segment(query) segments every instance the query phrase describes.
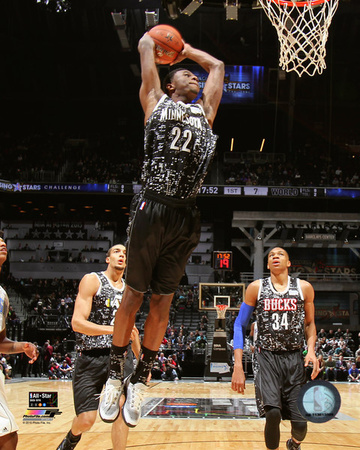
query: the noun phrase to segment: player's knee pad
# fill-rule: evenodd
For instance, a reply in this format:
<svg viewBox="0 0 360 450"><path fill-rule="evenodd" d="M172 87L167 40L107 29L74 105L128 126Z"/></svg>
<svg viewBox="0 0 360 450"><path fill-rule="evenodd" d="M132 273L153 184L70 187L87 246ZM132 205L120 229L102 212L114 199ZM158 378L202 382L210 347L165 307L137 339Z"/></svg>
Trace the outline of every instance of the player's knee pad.
<svg viewBox="0 0 360 450"><path fill-rule="evenodd" d="M265 431L265 441L267 448L272 449L277 449L279 445L280 437L280 430L279 426L281 421L281 411L279 408L266 406L265 409L265 416L266 420Z"/></svg>
<svg viewBox="0 0 360 450"><path fill-rule="evenodd" d="M304 440L307 433L307 422L299 422L293 421L291 422L292 428L292 437L293 437L299 442L303 441Z"/></svg>
<svg viewBox="0 0 360 450"><path fill-rule="evenodd" d="M281 410L278 408L274 407L270 407L266 406L265 409L265 413L266 421L269 425L276 426L280 424L281 418Z"/></svg>

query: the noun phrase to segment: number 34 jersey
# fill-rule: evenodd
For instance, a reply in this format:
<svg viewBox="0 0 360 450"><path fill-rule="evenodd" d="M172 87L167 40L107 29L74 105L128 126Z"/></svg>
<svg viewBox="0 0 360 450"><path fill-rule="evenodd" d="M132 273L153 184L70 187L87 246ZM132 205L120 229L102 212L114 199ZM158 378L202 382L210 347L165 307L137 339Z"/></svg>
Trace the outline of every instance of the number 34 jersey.
<svg viewBox="0 0 360 450"><path fill-rule="evenodd" d="M298 278L288 277L288 286L285 292L280 292L276 291L270 277L261 280L255 311L258 329L258 334L256 343L256 347L271 351L291 351L301 349L304 344L304 323L305 319L304 298L300 285L300 281Z"/></svg>
<svg viewBox="0 0 360 450"><path fill-rule="evenodd" d="M159 101L145 126L144 146L145 152L142 179L143 188L148 189L158 194L180 198L188 198L196 196L203 182L214 154L217 136L213 134L201 105L197 104L186 104L180 101L175 102L165 94Z"/></svg>

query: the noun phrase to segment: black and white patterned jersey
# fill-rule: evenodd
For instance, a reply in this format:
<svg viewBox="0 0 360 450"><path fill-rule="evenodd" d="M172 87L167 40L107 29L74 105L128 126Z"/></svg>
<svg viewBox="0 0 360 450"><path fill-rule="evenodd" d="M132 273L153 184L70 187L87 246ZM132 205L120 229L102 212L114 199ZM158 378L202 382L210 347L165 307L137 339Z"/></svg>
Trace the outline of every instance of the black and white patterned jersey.
<svg viewBox="0 0 360 450"><path fill-rule="evenodd" d="M5 290L0 286L0 332L4 330L6 326L6 320L8 315L9 309L9 299L7 294Z"/></svg>
<svg viewBox="0 0 360 450"><path fill-rule="evenodd" d="M100 283L99 289L93 298L91 311L88 320L93 323L101 325L113 325L115 320L115 314L122 300L123 293L125 288L125 282L123 279L123 288L120 290L113 287L106 275L102 272L94 272L99 279ZM89 336L81 333L76 333L76 347L78 351L89 350L104 348L110 348L112 343L112 335Z"/></svg>
<svg viewBox="0 0 360 450"><path fill-rule="evenodd" d="M285 292L279 292L274 288L270 277L261 280L255 312L258 332L257 331L256 347L271 351L289 351L301 349L304 343L304 323L305 319L304 298L300 284L299 278L288 277L288 286Z"/></svg>
<svg viewBox="0 0 360 450"><path fill-rule="evenodd" d="M144 148L145 154L143 168L141 177L143 188L148 189L158 194L184 199L196 196L204 180L214 155L217 137L212 131L206 118L202 106L198 104L186 104L181 101L175 102L164 93L145 125Z"/></svg>

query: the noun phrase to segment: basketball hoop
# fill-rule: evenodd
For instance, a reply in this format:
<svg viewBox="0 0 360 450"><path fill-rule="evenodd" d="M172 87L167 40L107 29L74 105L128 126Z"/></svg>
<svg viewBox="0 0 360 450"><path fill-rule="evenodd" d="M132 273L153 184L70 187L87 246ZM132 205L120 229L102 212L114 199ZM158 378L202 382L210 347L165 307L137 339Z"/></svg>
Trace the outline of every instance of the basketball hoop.
<svg viewBox="0 0 360 450"><path fill-rule="evenodd" d="M338 7L339 0L309 0L305 1L289 0L258 0L277 32L280 44L280 55L279 64L282 69L288 72L294 71L301 77L303 73L313 76L317 71L320 75L326 67L325 59L326 53L326 44L328 37L328 31L333 17Z"/></svg>
<svg viewBox="0 0 360 450"><path fill-rule="evenodd" d="M218 304L220 305L216 305L217 317L219 319L225 319L226 311L228 307L228 305L224 304Z"/></svg>

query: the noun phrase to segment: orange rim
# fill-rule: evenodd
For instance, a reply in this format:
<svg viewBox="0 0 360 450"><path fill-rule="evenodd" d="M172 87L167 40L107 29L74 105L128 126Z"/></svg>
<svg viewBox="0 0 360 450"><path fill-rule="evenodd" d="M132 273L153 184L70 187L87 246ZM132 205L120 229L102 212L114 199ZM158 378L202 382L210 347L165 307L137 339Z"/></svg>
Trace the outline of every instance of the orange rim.
<svg viewBox="0 0 360 450"><path fill-rule="evenodd" d="M318 0L298 1L284 0L271 0L271 2L275 3L282 6L297 6L302 7L310 5L310 6L314 6L319 5L325 3L325 1L330 1L328 0Z"/></svg>

